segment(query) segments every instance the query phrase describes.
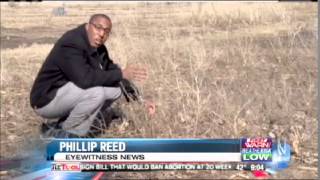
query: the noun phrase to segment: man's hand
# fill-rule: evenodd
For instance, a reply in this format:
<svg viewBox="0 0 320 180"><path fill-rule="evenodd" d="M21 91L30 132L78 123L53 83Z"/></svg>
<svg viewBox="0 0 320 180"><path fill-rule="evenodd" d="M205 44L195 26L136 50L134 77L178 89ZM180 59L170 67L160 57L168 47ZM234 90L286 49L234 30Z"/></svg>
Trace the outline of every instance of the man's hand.
<svg viewBox="0 0 320 180"><path fill-rule="evenodd" d="M142 82L146 80L147 76L147 71L145 67L141 67L130 65L127 66L127 67L122 70L123 76L123 78L130 80L134 80L140 82Z"/></svg>

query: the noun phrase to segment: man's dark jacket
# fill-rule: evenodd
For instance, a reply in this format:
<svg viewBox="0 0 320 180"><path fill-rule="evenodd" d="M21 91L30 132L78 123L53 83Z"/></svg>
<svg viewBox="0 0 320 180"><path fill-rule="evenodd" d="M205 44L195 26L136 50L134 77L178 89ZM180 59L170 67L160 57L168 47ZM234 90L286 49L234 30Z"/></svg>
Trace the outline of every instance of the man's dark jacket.
<svg viewBox="0 0 320 180"><path fill-rule="evenodd" d="M84 24L65 33L56 43L43 64L33 85L30 97L30 103L32 107L40 108L46 105L55 97L57 90L68 82L72 82L80 88L85 89L92 87L99 86L113 87L118 86L119 81L122 79L122 73L119 67L110 60L106 47L103 45L96 49L90 46L85 26Z"/></svg>

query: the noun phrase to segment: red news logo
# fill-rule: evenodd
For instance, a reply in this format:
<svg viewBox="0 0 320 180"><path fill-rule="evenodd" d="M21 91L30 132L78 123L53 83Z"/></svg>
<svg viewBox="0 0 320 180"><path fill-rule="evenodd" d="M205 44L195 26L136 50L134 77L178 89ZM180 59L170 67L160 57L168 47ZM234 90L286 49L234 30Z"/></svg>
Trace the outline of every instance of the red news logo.
<svg viewBox="0 0 320 180"><path fill-rule="evenodd" d="M73 164L67 163L54 163L56 164L52 164L52 166L51 170L54 171L81 171L81 169L80 164L71 163Z"/></svg>
<svg viewBox="0 0 320 180"><path fill-rule="evenodd" d="M272 146L272 140L269 138L247 138L245 144L244 142L245 148L271 148Z"/></svg>

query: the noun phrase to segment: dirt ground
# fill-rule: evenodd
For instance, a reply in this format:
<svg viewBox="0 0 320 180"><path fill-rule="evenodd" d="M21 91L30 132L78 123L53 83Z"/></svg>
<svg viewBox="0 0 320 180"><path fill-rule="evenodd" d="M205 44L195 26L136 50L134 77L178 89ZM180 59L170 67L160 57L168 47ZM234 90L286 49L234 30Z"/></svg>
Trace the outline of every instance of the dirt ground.
<svg viewBox="0 0 320 180"><path fill-rule="evenodd" d="M270 177L274 179L317 179L318 153L317 144L318 140L317 103L317 75L318 71L316 57L317 49L317 3L278 3L274 2L264 3L208 2L204 3L194 2L177 3L169 2L153 2L119 3L113 4L100 2L95 4L85 3L78 4L57 2L35 3L17 3L11 4L1 3L1 159L5 159L24 156L25 148L32 150L39 137L39 129L42 119L34 113L29 104L29 94L34 79L42 63L57 39L66 31L87 21L92 13L107 13L113 21L112 34L106 45L113 60L123 66L127 64L138 63L145 65L149 68L149 79L143 84L138 84L144 95L152 97L156 104L156 115L149 117L140 104L121 103L121 107L126 111L130 124L109 127L102 137L185 138L231 138L265 136L286 140L293 148L292 164L289 168ZM122 172L109 174L107 178L159 178L248 179L254 178L251 173L232 171L171 171L169 172ZM53 13L56 7L65 7L66 15L58 16ZM21 172L9 171L2 174L3 178L19 175Z"/></svg>

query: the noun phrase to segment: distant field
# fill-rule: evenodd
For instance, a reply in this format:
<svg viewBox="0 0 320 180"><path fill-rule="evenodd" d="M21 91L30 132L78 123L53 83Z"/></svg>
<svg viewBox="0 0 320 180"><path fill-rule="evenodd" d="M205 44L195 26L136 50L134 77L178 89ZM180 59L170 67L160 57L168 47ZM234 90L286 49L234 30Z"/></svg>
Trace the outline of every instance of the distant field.
<svg viewBox="0 0 320 180"><path fill-rule="evenodd" d="M121 103L121 107L127 112L130 123L119 126L111 126L102 137L195 138L235 138L247 136L265 136L278 137L285 140L292 145L294 151L292 167L273 176L273 178L290 179L288 178L308 179L317 177L318 154L317 145L317 70L316 52L317 42L317 3L283 3L267 2L263 3L207 2L178 3L168 2L104 3L65 4L66 16L54 16L53 9L63 6L61 2L32 3L13 3L9 5L1 2L1 159L23 154L21 147L29 144L32 150L32 140L39 137L38 127L42 120L34 113L29 104L29 94L34 79L42 63L57 39L66 31L87 21L92 13L104 13L109 15L113 21L112 35L106 44L112 59L122 66L133 63L145 64L149 69L149 79L143 84L138 84L145 96L152 97L157 106L156 113L153 117L147 116L142 105ZM252 175L244 172L196 171L179 172L115 173L114 178L212 178L251 179Z"/></svg>

